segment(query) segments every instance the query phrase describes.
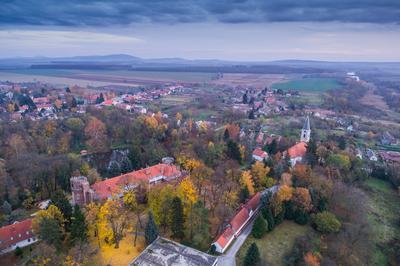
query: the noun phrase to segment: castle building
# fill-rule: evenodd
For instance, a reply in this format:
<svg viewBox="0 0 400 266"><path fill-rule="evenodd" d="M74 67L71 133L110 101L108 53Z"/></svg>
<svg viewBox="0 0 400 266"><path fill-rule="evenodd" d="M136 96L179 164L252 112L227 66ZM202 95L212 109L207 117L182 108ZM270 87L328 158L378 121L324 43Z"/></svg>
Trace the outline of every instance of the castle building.
<svg viewBox="0 0 400 266"><path fill-rule="evenodd" d="M78 205L83 206L93 201L102 202L114 196L121 197L125 190L133 189L141 184L153 185L158 183L171 181L182 176L181 172L175 165L164 162L159 164L149 167L104 180L90 185L86 177L85 176L71 177L70 180L71 188L73 199L73 205Z"/></svg>
<svg viewBox="0 0 400 266"><path fill-rule="evenodd" d="M310 123L309 116L307 116L307 117L304 124L301 132L301 136L300 141L303 142L308 143L310 140L311 129L310 128Z"/></svg>

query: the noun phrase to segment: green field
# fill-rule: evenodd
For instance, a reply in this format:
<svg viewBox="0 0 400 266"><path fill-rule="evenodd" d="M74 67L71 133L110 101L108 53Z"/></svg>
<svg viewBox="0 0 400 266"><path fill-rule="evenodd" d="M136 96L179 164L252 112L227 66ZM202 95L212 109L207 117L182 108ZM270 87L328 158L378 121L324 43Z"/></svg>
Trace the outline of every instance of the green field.
<svg viewBox="0 0 400 266"><path fill-rule="evenodd" d="M308 92L322 92L333 89L337 89L341 87L341 86L336 79L330 78L303 78L305 79L293 80L282 83L276 83L272 85L272 88L277 89L289 90L289 89Z"/></svg>
<svg viewBox="0 0 400 266"><path fill-rule="evenodd" d="M256 243L258 247L260 252L260 256L262 260L262 265L281 265L285 254L289 253L292 249L296 238L303 236L307 234L312 234L312 229L308 226L302 226L295 223L291 221L285 221L278 226L272 231L268 233L261 239L256 239L251 236L249 236L236 255L236 259L237 265L241 265L248 247L254 242Z"/></svg>
<svg viewBox="0 0 400 266"><path fill-rule="evenodd" d="M368 205L370 206L370 210L368 214L368 218L371 223L372 227L373 242L375 243L375 250L373 256L373 265L388 265L388 254L390 247L391 249L389 242L396 237L400 236L400 227L398 224L400 209L400 198L396 191L391 186L388 182L373 178L371 178L366 181L366 190L369 197Z"/></svg>

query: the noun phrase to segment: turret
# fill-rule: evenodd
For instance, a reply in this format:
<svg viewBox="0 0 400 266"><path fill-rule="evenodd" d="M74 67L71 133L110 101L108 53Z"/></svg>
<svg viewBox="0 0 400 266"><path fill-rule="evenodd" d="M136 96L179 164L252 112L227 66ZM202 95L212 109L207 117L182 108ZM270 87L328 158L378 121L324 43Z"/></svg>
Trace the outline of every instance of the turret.
<svg viewBox="0 0 400 266"><path fill-rule="evenodd" d="M310 140L311 129L310 128L310 123L309 116L307 116L301 132L301 142L306 142L307 144Z"/></svg>

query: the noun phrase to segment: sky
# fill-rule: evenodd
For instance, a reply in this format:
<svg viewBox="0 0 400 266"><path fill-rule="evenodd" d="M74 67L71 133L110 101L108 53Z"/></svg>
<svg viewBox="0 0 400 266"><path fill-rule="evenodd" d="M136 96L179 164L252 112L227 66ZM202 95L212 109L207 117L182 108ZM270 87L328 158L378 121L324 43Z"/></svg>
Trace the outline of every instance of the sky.
<svg viewBox="0 0 400 266"><path fill-rule="evenodd" d="M145 58L170 58L175 57L191 59L219 59L237 61L266 61L290 59L345 61L400 61L400 0L215 0L179 0L175 1L161 0L62 0L2 0L0 7L0 57L27 57L40 56L57 57L87 55L128 54Z"/></svg>

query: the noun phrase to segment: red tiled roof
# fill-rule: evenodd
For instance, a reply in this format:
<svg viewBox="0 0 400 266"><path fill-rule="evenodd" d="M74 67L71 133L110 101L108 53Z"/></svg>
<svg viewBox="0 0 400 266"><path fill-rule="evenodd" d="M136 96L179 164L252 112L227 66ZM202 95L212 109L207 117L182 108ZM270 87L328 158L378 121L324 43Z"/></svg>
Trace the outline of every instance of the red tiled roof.
<svg viewBox="0 0 400 266"><path fill-rule="evenodd" d="M246 204L245 206L249 209L253 210L254 211L259 206L261 195L258 191Z"/></svg>
<svg viewBox="0 0 400 266"><path fill-rule="evenodd" d="M33 237L34 236L32 232L32 219L28 219L20 222L17 222L11 225L1 227L0 230L0 250L5 249L19 242Z"/></svg>
<svg viewBox="0 0 400 266"><path fill-rule="evenodd" d="M241 208L241 209L234 217L231 221L230 223L232 227L232 228L235 232L239 231L241 227L246 221L249 217L249 211L246 209L248 208Z"/></svg>
<svg viewBox="0 0 400 266"><path fill-rule="evenodd" d="M288 153L290 157L290 158L303 157L306 155L307 146L305 142L300 142L296 144L295 145L288 149Z"/></svg>
<svg viewBox="0 0 400 266"><path fill-rule="evenodd" d="M102 102L101 105L104 105L109 106L113 105L113 100L106 100Z"/></svg>
<svg viewBox="0 0 400 266"><path fill-rule="evenodd" d="M234 235L234 234L233 230L229 227L224 230L224 231L217 240L216 243L218 243L223 250L232 238Z"/></svg>
<svg viewBox="0 0 400 266"><path fill-rule="evenodd" d="M168 178L181 175L181 173L176 166L172 165L164 164L159 164L143 169L135 171L122 175L101 181L90 186L95 192L96 196L100 199L104 199L116 194L126 185L133 185L138 183L141 181L149 182L150 179L159 176L164 176Z"/></svg>
<svg viewBox="0 0 400 266"><path fill-rule="evenodd" d="M263 158L267 157L268 154L264 151L259 148L257 148L253 151L253 155L255 155Z"/></svg>

